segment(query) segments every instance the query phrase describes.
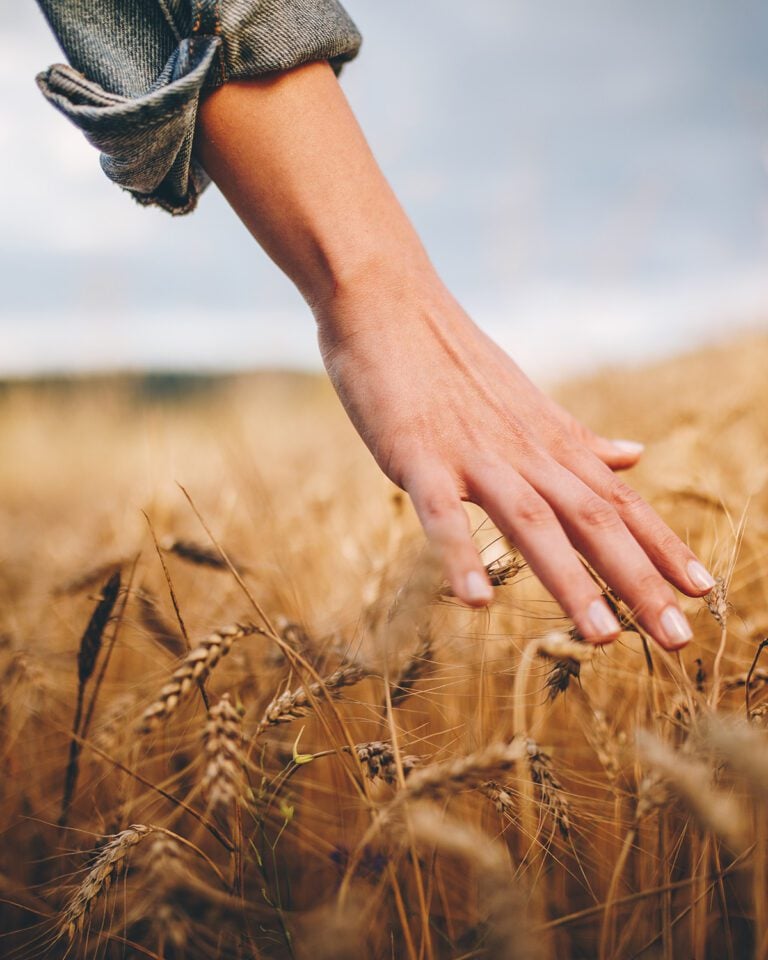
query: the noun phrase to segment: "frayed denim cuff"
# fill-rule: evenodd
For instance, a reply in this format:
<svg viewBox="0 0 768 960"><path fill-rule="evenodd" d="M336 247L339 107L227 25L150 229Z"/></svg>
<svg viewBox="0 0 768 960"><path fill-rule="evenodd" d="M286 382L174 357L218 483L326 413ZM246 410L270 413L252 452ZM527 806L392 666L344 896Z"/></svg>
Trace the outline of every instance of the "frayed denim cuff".
<svg viewBox="0 0 768 960"><path fill-rule="evenodd" d="M176 215L191 211L210 180L192 155L192 148L198 106L203 91L232 79L245 79L319 59L328 59L338 74L344 61L354 58L360 46L360 35L341 7L332 0L226 0L222 3L179 0L161 3L177 46L147 90L135 96L136 77L152 74L151 56L145 52L141 63L138 52L127 65L125 86L134 96L110 91L91 77L119 73L120 64L99 62L99 43L93 43L86 24L77 22L74 29L55 29L64 17L51 16L51 8L69 3L72 14L87 4L86 0L45 0L46 14L74 65L55 64L37 76L37 83L47 100L70 119L101 153L101 167L111 180L131 193L139 203L158 206ZM169 37L159 38L156 51L143 35L135 49L157 55ZM117 17L122 0L111 0Z"/></svg>

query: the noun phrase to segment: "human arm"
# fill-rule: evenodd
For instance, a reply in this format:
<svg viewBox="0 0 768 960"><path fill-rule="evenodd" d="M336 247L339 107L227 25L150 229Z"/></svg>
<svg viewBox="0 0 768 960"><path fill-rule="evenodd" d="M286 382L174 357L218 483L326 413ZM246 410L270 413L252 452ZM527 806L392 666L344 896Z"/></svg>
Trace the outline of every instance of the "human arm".
<svg viewBox="0 0 768 960"><path fill-rule="evenodd" d="M634 610L640 622L665 648L680 648L691 636L670 583L691 596L706 594L713 582L688 548L612 469L630 466L640 454L595 436L537 389L509 357L475 326L441 281L409 221L377 165L330 66L320 61L256 80L228 83L211 93L200 106L195 147L197 157L259 243L301 291L317 320L320 346L327 370L351 419L383 471L409 494L427 534L440 552L454 594L476 607L488 602L492 591L471 535L462 500L478 503L525 555L532 568L587 639L612 639L620 628L579 558L580 553Z"/></svg>

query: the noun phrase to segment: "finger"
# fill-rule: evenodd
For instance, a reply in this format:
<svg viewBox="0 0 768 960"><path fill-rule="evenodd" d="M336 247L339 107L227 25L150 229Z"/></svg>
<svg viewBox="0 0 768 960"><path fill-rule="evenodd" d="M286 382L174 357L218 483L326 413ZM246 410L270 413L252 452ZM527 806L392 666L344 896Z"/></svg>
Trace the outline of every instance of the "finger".
<svg viewBox="0 0 768 960"><path fill-rule="evenodd" d="M597 643L610 641L618 635L621 628L602 596L600 590L585 570L550 506L520 475L506 465L472 477L472 499L483 507L500 530L520 549L534 572L571 618L584 638Z"/></svg>
<svg viewBox="0 0 768 960"><path fill-rule="evenodd" d="M479 607L487 605L493 599L493 591L484 566L472 538L468 518L458 492L457 484L446 470L438 465L425 465L413 472L405 488L410 497L426 535L438 552L453 593L466 604Z"/></svg>
<svg viewBox="0 0 768 960"><path fill-rule="evenodd" d="M703 596L715 587L715 580L693 552L670 528L638 493L617 477L600 462L589 456L576 456L564 465L580 478L605 501L612 506L654 565L662 575L684 593L690 596Z"/></svg>
<svg viewBox="0 0 768 960"><path fill-rule="evenodd" d="M638 621L664 649L679 649L691 639L692 632L678 604L675 593L626 525L616 509L572 473L553 460L538 469L537 476L528 478L554 510L571 542L622 599L629 605Z"/></svg>
<svg viewBox="0 0 768 960"><path fill-rule="evenodd" d="M574 438L579 444L585 446L609 467L613 470L621 470L630 468L637 463L644 450L643 444L632 440L620 439L610 440L595 433L568 412L557 404L553 404L554 413L565 426L570 436Z"/></svg>

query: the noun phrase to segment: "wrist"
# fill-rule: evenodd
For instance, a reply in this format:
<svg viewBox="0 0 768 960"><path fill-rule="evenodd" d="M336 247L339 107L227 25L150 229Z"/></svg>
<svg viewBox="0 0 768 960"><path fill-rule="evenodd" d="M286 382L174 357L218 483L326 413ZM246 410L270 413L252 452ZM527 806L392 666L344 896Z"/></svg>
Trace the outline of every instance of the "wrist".
<svg viewBox="0 0 768 960"><path fill-rule="evenodd" d="M358 252L348 257L342 257L330 264L324 275L300 290L311 309L320 330L343 336L352 329L379 315L384 304L414 302L434 297L436 291L445 289L422 245L388 244L364 253Z"/></svg>

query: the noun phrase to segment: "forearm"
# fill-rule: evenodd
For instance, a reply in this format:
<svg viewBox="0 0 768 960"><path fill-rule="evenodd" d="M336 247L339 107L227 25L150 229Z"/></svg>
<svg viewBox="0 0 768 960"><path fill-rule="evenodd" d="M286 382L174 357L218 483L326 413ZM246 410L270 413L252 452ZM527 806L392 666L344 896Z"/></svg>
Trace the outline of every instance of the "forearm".
<svg viewBox="0 0 768 960"><path fill-rule="evenodd" d="M407 273L416 275L431 271L428 258L414 230L378 166L331 68L324 62L316 62L263 79L227 84L212 93L200 107L195 148L198 158L258 242L295 284L315 311L342 289L358 284L363 277L376 276L379 287Z"/></svg>

